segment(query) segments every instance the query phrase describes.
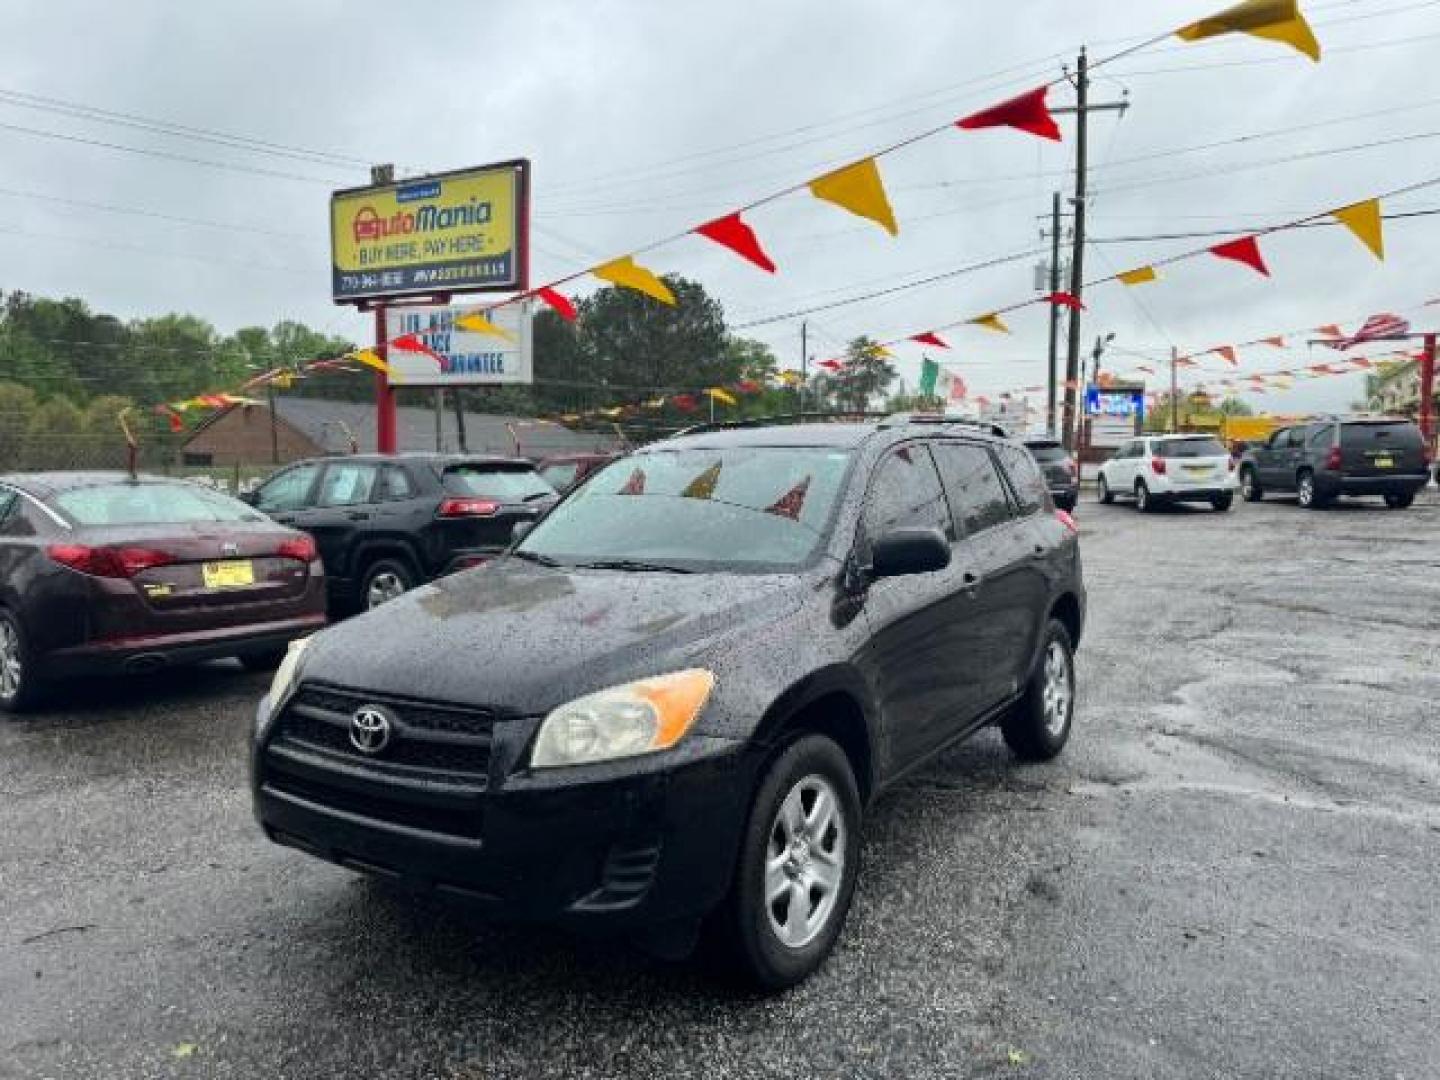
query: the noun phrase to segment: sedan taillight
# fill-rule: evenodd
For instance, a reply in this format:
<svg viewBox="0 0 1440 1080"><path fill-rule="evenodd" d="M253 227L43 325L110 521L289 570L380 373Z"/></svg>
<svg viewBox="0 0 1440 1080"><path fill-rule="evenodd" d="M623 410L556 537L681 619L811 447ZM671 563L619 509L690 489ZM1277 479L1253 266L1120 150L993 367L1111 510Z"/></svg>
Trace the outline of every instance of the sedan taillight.
<svg viewBox="0 0 1440 1080"><path fill-rule="evenodd" d="M175 563L175 556L163 551L141 547L93 547L85 545L49 545L46 550L52 561L92 576L111 578L130 578L148 569Z"/></svg>
<svg viewBox="0 0 1440 1080"><path fill-rule="evenodd" d="M439 517L446 518L473 517L493 517L499 512L501 504L495 501L477 498L458 497L444 499L440 504L437 512Z"/></svg>
<svg viewBox="0 0 1440 1080"><path fill-rule="evenodd" d="M306 563L314 561L317 556L317 548L312 537L304 535L281 542L276 551L276 557L287 558Z"/></svg>
<svg viewBox="0 0 1440 1080"><path fill-rule="evenodd" d="M1167 464L1164 458L1156 457L1151 459L1150 465L1153 472L1157 475L1164 475L1167 471Z"/></svg>

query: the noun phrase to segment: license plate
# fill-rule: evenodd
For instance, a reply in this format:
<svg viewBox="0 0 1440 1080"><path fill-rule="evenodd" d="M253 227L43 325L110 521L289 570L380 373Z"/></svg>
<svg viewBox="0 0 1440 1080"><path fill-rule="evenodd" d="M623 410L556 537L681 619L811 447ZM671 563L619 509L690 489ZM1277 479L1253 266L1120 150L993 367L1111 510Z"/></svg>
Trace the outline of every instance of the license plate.
<svg viewBox="0 0 1440 1080"><path fill-rule="evenodd" d="M202 567L203 582L206 588L218 589L248 586L254 583L253 563L247 559L237 561L213 562L204 563Z"/></svg>
<svg viewBox="0 0 1440 1080"><path fill-rule="evenodd" d="M1383 457L1377 457L1373 459L1373 464L1378 468L1394 468L1394 458L1386 456Z"/></svg>
<svg viewBox="0 0 1440 1080"><path fill-rule="evenodd" d="M1207 465L1190 465L1185 467L1186 471L1193 474L1205 474L1211 471L1211 467Z"/></svg>

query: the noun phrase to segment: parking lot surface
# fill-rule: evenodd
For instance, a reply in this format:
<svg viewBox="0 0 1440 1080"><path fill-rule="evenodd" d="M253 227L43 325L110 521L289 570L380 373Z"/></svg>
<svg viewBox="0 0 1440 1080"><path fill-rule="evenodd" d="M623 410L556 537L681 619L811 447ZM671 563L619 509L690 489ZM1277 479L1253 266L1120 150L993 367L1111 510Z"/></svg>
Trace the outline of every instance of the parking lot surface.
<svg viewBox="0 0 1440 1080"><path fill-rule="evenodd" d="M858 899L835 957L816 979L779 998L754 998L719 986L698 965L661 963L621 946L540 931L487 926L463 908L417 899L263 841L250 815L244 761L252 709L266 682L226 663L133 681L68 688L50 712L0 726L0 1077L1111 1077L1435 1077L1440 1048L1440 503L1433 489L1406 513L1359 505L1306 513L1285 502L1140 515L1127 506L1080 506L1090 605L1075 736L1063 757L1043 766L1014 763L993 731L947 754L883 799L868 816Z"/></svg>

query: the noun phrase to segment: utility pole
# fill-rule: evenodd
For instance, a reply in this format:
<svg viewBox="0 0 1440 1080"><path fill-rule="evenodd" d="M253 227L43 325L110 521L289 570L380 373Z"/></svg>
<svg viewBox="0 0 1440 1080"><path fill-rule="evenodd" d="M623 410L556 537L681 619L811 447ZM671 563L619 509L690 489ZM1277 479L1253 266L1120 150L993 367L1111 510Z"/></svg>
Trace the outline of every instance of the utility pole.
<svg viewBox="0 0 1440 1080"><path fill-rule="evenodd" d="M1067 349L1066 378L1063 413L1063 442L1067 449L1074 450L1077 387L1080 369L1081 313L1079 303L1083 296L1085 227L1086 219L1088 114L1093 111L1124 111L1128 106L1128 100L1094 105L1089 103L1088 57L1083 46L1078 56L1075 84L1077 98L1075 107L1051 109L1053 113L1074 112L1077 116L1075 181L1073 201L1074 213L1072 251L1068 292L1078 302L1070 310Z"/></svg>
<svg viewBox="0 0 1440 1080"><path fill-rule="evenodd" d="M278 427L276 413L273 379L266 379L267 407L269 414L270 436L272 464L278 465L280 461L278 445Z"/></svg>
<svg viewBox="0 0 1440 1080"><path fill-rule="evenodd" d="M437 385L434 389L435 450L438 453L443 451L443 424L444 388Z"/></svg>
<svg viewBox="0 0 1440 1080"><path fill-rule="evenodd" d="M1058 305L1051 302L1049 314L1048 360L1046 428L1048 434L1055 435L1057 419L1057 358L1059 311ZM1061 194L1056 190L1052 198L1051 233L1051 251L1049 273L1049 286L1052 295L1060 290L1060 252Z"/></svg>
<svg viewBox="0 0 1440 1080"><path fill-rule="evenodd" d="M459 386L454 386L450 391L455 413L457 426L458 448L461 453L468 453L464 406Z"/></svg>
<svg viewBox="0 0 1440 1080"><path fill-rule="evenodd" d="M808 323L802 320L801 329L801 382L798 389L799 395L799 411L803 413L804 409L805 386L808 380Z"/></svg>
<svg viewBox="0 0 1440 1080"><path fill-rule="evenodd" d="M1172 433L1178 433L1179 427L1178 374L1178 366L1179 352L1178 347L1172 345L1170 369L1171 424L1170 429Z"/></svg>

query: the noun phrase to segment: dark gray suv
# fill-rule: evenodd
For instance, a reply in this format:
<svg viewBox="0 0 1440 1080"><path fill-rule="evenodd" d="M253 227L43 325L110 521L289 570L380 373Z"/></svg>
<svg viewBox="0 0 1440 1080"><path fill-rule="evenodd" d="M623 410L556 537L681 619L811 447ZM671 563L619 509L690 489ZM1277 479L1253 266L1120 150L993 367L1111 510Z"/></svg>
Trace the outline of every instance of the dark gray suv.
<svg viewBox="0 0 1440 1080"><path fill-rule="evenodd" d="M1270 492L1294 492L1303 508L1320 508L1343 496L1381 496L1389 507L1399 510L1410 506L1416 493L1429 481L1428 452L1417 424L1405 419L1335 419L1331 418L1279 429L1266 442L1249 447L1241 458L1239 473L1242 494L1246 501L1257 502Z"/></svg>

